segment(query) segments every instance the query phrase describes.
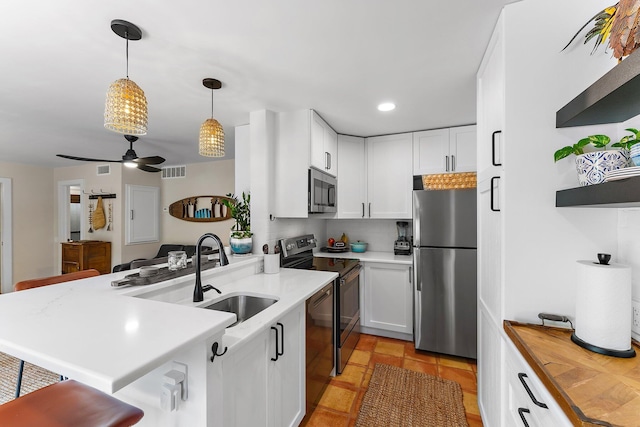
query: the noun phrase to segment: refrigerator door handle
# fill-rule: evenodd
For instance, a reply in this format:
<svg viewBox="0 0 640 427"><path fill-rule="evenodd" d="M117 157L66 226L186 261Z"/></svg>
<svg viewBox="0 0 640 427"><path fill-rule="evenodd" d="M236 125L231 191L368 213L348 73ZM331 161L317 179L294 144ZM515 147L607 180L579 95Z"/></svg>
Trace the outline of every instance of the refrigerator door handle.
<svg viewBox="0 0 640 427"><path fill-rule="evenodd" d="M415 284L417 293L421 291L420 264L420 249L416 248L414 250L414 257L413 280Z"/></svg>
<svg viewBox="0 0 640 427"><path fill-rule="evenodd" d="M410 266L409 269L409 283L412 284L413 282L413 267Z"/></svg>

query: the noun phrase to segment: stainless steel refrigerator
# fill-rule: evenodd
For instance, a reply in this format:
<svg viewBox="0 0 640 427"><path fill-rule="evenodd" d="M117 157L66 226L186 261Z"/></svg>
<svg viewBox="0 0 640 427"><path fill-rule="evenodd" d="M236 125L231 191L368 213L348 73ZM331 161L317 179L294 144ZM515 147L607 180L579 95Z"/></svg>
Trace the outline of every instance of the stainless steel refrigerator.
<svg viewBox="0 0 640 427"><path fill-rule="evenodd" d="M413 223L415 315L414 322L414 346L418 349L476 359L477 321L477 232L476 209L476 189L464 189L462 190L418 190L413 192Z"/></svg>

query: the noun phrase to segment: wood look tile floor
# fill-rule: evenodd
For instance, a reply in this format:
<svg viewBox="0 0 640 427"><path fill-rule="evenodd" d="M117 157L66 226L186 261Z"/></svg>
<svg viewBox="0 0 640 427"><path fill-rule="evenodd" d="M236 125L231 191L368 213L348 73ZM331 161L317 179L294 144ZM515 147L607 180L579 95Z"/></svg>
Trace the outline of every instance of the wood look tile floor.
<svg viewBox="0 0 640 427"><path fill-rule="evenodd" d="M355 425L360 406L376 363L384 363L456 381L461 385L468 424L472 427L483 426L477 403L477 369L475 360L443 355L416 350L412 342L367 335L361 335L359 342L342 374L333 378L324 392L317 408L303 419L301 425L307 427L350 427Z"/></svg>

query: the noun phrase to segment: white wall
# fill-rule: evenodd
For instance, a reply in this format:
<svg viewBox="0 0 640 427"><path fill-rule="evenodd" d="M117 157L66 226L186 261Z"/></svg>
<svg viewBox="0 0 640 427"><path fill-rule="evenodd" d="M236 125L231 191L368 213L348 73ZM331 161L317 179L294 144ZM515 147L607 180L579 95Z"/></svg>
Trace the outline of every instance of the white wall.
<svg viewBox="0 0 640 427"><path fill-rule="evenodd" d="M612 209L572 208L555 208L555 190L577 186L574 158L570 158L554 163L553 152L590 134L616 132L616 125L555 129L555 112L613 67L617 62L602 50L591 56L591 44L584 46L580 40L566 52L559 52L579 27L606 5L598 0L576 0L561 2L549 0L516 2L506 7L506 78L505 179L506 200L503 209L506 218L505 255L505 317L514 320L537 322L537 313L545 311L574 315L576 290L575 260L595 259L597 252L607 252L617 257L617 212ZM540 31L540 22L544 22L544 31Z"/></svg>
<svg viewBox="0 0 640 427"><path fill-rule="evenodd" d="M8 284L2 283L2 290L6 291L12 289L15 283L22 280L53 275L59 271L59 264L56 264L56 246L53 239L54 233L54 191L52 191L53 169L30 165L0 162L0 177L12 179L12 203L13 283Z"/></svg>
<svg viewBox="0 0 640 427"><path fill-rule="evenodd" d="M218 235L224 244L228 246L229 233L234 221L230 220L215 222L189 222L173 217L165 209L172 203L187 197L210 195L224 196L234 192L234 175L235 171L234 160L217 160L207 162L190 164L186 165L186 178L161 179L161 205L163 209L161 216L162 243L170 243L194 245L200 236L205 233L210 232Z"/></svg>

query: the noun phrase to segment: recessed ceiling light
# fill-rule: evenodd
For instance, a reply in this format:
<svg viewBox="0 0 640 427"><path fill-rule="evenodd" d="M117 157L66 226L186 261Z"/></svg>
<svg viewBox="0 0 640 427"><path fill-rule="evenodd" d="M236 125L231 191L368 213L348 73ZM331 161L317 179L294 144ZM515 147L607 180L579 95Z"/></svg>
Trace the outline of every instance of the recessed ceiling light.
<svg viewBox="0 0 640 427"><path fill-rule="evenodd" d="M395 110L396 106L394 103L382 103L377 107L379 111L383 111L383 112Z"/></svg>

